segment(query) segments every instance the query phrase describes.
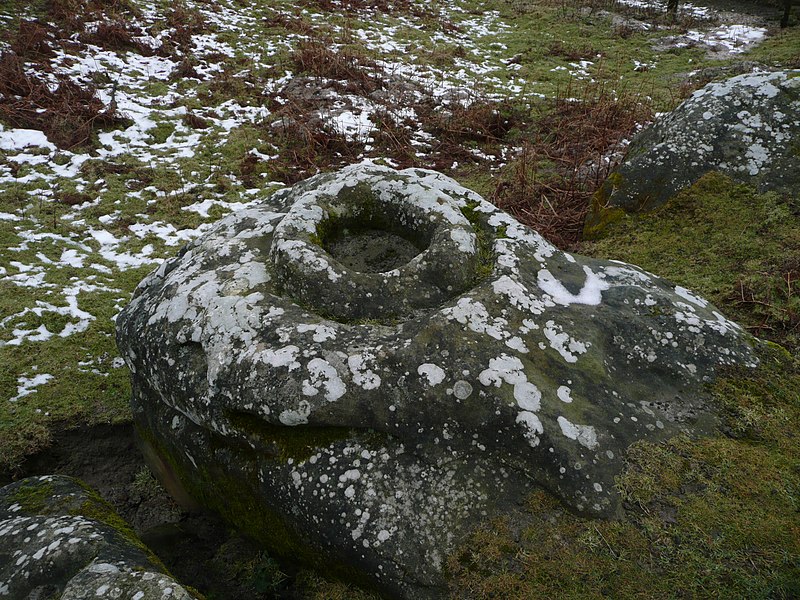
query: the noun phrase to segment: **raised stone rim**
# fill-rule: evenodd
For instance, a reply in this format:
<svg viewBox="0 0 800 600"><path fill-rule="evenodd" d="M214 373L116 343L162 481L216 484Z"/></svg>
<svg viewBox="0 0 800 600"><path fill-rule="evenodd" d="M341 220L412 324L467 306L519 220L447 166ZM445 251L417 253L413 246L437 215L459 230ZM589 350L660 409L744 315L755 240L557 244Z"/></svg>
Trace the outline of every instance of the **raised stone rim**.
<svg viewBox="0 0 800 600"><path fill-rule="evenodd" d="M334 319L346 322L361 318L382 320L402 317L417 309L432 308L470 288L475 283L479 256L479 241L472 225L453 198L432 187L422 186L411 192L386 188L381 180L359 181L350 188L366 184L371 199L380 205L380 214L389 216L396 230L405 230L411 237L423 240L424 249L406 263L388 271L376 272L357 271L344 265L326 250L321 241L322 226L331 221L360 218L359 208L345 198L347 186L336 195L308 192L292 206L275 229L269 257L284 291L299 303ZM416 295L409 293L421 287L427 288L425 293ZM381 298L382 304L373 303L375 298Z"/></svg>

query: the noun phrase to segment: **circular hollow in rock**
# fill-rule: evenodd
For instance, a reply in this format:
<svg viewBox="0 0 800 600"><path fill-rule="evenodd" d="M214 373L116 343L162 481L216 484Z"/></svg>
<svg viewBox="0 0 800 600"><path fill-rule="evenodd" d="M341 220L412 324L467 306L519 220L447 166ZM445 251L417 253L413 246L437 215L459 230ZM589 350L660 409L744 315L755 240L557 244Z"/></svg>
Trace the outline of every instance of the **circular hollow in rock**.
<svg viewBox="0 0 800 600"><path fill-rule="evenodd" d="M424 250L419 248L411 241L395 233L380 229L364 229L358 230L344 229L333 239L323 240L323 248L337 260L349 269L357 272L380 273L396 269L410 261Z"/></svg>
<svg viewBox="0 0 800 600"><path fill-rule="evenodd" d="M387 177L376 185L355 179L344 184L339 183L302 195L276 227L271 245L270 258L283 292L298 303L337 321L345 323L367 320L387 321L402 320L435 307L469 289L479 278L479 233L464 213L464 208L440 190L426 186L407 186L403 180ZM344 231L355 232L356 236L344 236Z"/></svg>

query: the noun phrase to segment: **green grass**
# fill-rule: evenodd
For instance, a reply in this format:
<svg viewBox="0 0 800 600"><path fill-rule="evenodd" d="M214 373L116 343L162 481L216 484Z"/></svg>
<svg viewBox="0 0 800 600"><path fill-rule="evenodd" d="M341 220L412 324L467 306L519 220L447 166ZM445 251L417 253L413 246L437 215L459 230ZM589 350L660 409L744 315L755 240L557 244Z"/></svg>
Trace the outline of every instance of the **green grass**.
<svg viewBox="0 0 800 600"><path fill-rule="evenodd" d="M747 53L727 61L712 60L706 57L704 51L697 48L683 48L660 53L651 47L659 38L676 34L675 30L621 34L609 17L582 13L579 6L527 0L496 0L486 3L475 4L475 9L485 8L498 10L510 28L499 37L480 41L483 47L498 41L508 46L505 57L519 56L521 68L518 74L532 83L526 91L536 93L580 96L581 83L563 69L576 70L570 65L584 59L595 63L586 69L593 79L621 93L640 95L659 110L670 109L682 98L679 90L683 74L707 66L719 66L747 59ZM656 65L646 70L634 71L635 61ZM788 39L775 45L782 53L792 43ZM574 52L582 56L571 56Z"/></svg>
<svg viewBox="0 0 800 600"><path fill-rule="evenodd" d="M700 293L721 308L726 315L741 323L756 334L797 349L800 342L800 285L795 281L800 275L800 206L797 199L772 193L761 194L722 175L711 172L655 212L628 216L608 227L606 238L582 245L582 253L630 262Z"/></svg>
<svg viewBox="0 0 800 600"><path fill-rule="evenodd" d="M128 405L130 394L129 375L126 368L113 368L112 361L117 354L113 333L113 323L110 309L121 293L99 293L89 295L79 295L79 306L96 316L86 331L63 338L57 336L46 342L0 347L0 364L5 365L0 377L0 397L7 399L17 396L17 377L22 376L32 377L36 374L50 374L54 378L49 382L36 388L36 392L12 402L6 400L0 404L0 469L14 468L25 456L43 448L49 443L52 425L73 425L130 421L130 410ZM19 299L15 288L3 285L3 296L9 303ZM58 333L61 323L55 323L48 317L43 320L51 332ZM95 369L108 375L95 374L91 369ZM78 362L91 363L79 366Z"/></svg>
<svg viewBox="0 0 800 600"><path fill-rule="evenodd" d="M759 61L771 66L779 68L800 68L800 26L796 25L776 32L748 53L750 60ZM797 14L797 7L793 12Z"/></svg>

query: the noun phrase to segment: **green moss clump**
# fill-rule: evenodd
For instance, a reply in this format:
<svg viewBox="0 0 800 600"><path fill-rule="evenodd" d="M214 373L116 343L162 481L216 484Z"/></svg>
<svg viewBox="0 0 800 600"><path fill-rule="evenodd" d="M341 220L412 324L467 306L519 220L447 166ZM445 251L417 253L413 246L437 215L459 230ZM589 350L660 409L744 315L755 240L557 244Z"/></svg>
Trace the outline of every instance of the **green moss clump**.
<svg viewBox="0 0 800 600"><path fill-rule="evenodd" d="M54 492L52 484L48 483L37 483L32 485L22 485L13 495L10 499L11 504L18 503L23 511L30 514L42 514L51 503Z"/></svg>
<svg viewBox="0 0 800 600"><path fill-rule="evenodd" d="M725 433L735 439L772 445L787 457L797 454L798 432L797 414L800 409L800 359L776 344L766 343L759 350L760 368L754 370L743 367L734 367L723 370L722 375L714 384L712 390L715 400L722 411Z"/></svg>
<svg viewBox="0 0 800 600"><path fill-rule="evenodd" d="M149 130L150 139L153 144L164 144L170 136L175 132L176 126L174 122L163 121L165 122L160 122L153 128Z"/></svg>
<svg viewBox="0 0 800 600"><path fill-rule="evenodd" d="M479 212L475 210L478 205L476 202L470 202L460 209L462 213L470 223L477 238L478 246L478 262L476 270L475 283L489 276L494 268L495 260L495 255L493 247L495 237L490 234L487 228L482 221ZM503 226L502 234L496 237L506 237L506 231Z"/></svg>
<svg viewBox="0 0 800 600"><path fill-rule="evenodd" d="M378 600L382 597L376 593L361 589L343 581L329 580L310 570L303 570L297 575L296 584L297 588L302 591L302 599L307 600Z"/></svg>
<svg viewBox="0 0 800 600"><path fill-rule="evenodd" d="M602 187L599 188L592 198L591 207L585 223L583 234L584 239L590 240L600 238L608 226L621 220L625 217L625 211L618 207L609 206L610 197L613 190L619 187L622 183L622 176L618 173L612 173Z"/></svg>

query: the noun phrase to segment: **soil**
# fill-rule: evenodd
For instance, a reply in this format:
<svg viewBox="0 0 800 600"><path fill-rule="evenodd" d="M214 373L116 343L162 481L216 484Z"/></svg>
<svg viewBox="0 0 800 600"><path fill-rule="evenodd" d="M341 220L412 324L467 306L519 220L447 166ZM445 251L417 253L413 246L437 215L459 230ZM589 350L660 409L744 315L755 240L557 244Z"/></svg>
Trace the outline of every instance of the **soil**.
<svg viewBox="0 0 800 600"><path fill-rule="evenodd" d="M149 473L137 445L136 435L131 425L101 425L63 429L55 434L50 448L29 457L15 473L0 472L0 487L24 477L53 474L68 475L82 480L109 502L162 561L173 576L180 582L198 590L209 600L293 599L301 597L286 573L296 573L296 566L278 564L253 542L238 534L212 514L187 512L176 505Z"/></svg>

